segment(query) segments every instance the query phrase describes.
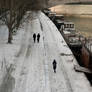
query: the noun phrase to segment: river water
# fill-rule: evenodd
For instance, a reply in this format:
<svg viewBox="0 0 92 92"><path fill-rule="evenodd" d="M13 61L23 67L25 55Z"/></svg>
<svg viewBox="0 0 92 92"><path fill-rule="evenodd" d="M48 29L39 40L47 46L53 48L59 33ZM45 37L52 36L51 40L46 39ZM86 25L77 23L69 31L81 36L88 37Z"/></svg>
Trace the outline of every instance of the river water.
<svg viewBox="0 0 92 92"><path fill-rule="evenodd" d="M76 31L77 31L83 35L87 37L92 37L92 18L91 18L77 17L69 16L64 18L66 19L64 20L71 21L75 24Z"/></svg>
<svg viewBox="0 0 92 92"><path fill-rule="evenodd" d="M68 17L65 17L65 19L70 21L74 22L77 32L78 31L83 34L83 35L89 37L87 36L91 36L92 38L92 5L58 5L50 8L52 12L56 12L57 14L61 14L68 15ZM73 16L70 16L71 15Z"/></svg>

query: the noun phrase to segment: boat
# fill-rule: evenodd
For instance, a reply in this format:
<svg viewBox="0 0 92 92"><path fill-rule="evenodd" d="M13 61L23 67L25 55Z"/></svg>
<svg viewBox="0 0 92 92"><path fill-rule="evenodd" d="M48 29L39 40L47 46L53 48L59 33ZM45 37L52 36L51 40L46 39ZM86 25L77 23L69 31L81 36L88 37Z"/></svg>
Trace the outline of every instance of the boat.
<svg viewBox="0 0 92 92"><path fill-rule="evenodd" d="M58 29L59 31L61 27L63 24L64 26L64 15L60 15L62 14L58 15L57 14L53 17L55 18L52 20Z"/></svg>
<svg viewBox="0 0 92 92"><path fill-rule="evenodd" d="M83 42L85 38L78 33L76 32L74 23L73 22L65 21L63 25L61 26L60 31L60 32L64 38L67 44L72 51L73 53L80 65L82 65L81 62L81 56L82 42Z"/></svg>
<svg viewBox="0 0 92 92"><path fill-rule="evenodd" d="M50 12L51 14L51 10L47 8L46 8L41 11L47 16L49 15Z"/></svg>
<svg viewBox="0 0 92 92"><path fill-rule="evenodd" d="M82 48L82 57L81 55L83 65L87 68L91 69L92 71L92 39L86 39L84 44Z"/></svg>
<svg viewBox="0 0 92 92"><path fill-rule="evenodd" d="M75 26L73 22L68 21L64 21L64 25L62 25L60 30L62 31L66 31L73 32L75 31Z"/></svg>

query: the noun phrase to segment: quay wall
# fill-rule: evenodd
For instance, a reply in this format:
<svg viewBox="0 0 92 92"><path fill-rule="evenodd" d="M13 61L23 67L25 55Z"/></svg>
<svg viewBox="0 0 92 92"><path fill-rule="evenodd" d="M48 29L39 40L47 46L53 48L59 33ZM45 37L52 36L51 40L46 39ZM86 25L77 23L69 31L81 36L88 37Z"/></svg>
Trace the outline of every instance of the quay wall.
<svg viewBox="0 0 92 92"><path fill-rule="evenodd" d="M57 13L58 14L70 15L75 16L89 17L92 17L92 5L57 5L59 6L55 6L50 8L51 10L52 11Z"/></svg>

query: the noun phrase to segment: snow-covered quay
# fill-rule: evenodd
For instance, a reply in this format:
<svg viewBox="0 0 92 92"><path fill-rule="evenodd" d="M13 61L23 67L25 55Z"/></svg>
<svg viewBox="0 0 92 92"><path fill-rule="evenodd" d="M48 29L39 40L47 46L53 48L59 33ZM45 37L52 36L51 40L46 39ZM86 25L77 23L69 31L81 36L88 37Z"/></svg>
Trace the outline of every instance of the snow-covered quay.
<svg viewBox="0 0 92 92"><path fill-rule="evenodd" d="M31 15L30 13L30 17L27 23L25 23L23 28L20 28L19 32L18 33L14 38L13 43L12 45L6 44L2 42L0 44L0 92L92 92L92 88L90 85L90 84L87 79L83 73L77 72L74 69L74 65L78 65L76 60L73 55L71 51L64 40L62 36L57 29L50 19L46 17L43 13L39 12L35 13L34 11ZM38 43L36 42L35 44L33 41L33 35L34 33L38 34L39 32L41 36L40 42ZM57 66L56 73L53 72L53 70L52 63L55 58L57 62Z"/></svg>

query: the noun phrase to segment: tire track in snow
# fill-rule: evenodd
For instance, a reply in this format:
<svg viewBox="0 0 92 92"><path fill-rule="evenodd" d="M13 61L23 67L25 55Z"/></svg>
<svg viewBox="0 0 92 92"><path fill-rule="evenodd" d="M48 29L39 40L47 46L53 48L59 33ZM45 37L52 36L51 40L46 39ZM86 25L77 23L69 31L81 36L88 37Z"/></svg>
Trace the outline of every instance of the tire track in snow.
<svg viewBox="0 0 92 92"><path fill-rule="evenodd" d="M46 89L45 92L51 92L50 85L49 72L48 64L47 59L48 61L47 56L46 49L44 43L44 35L43 31L44 33L43 28L41 21L40 22L40 18L39 21L42 33L43 33L43 41L44 51L44 61L45 59L44 64L45 77L45 85ZM37 17L39 18L39 16Z"/></svg>
<svg viewBox="0 0 92 92"><path fill-rule="evenodd" d="M43 51L42 47L43 49L43 44L41 43L38 44L40 45L36 44L33 46L32 44L31 50L32 48L31 52L31 56L28 57L30 57L31 63L28 64L28 68L29 67L32 67L31 69L30 71L30 68L28 70L29 72L27 76L26 75L27 82L27 86L26 84L27 90L26 88L25 92L29 92L29 90L33 92L36 90L39 91L40 89L40 92L41 92L45 92L46 91L47 92L49 91L44 90L47 88L45 87L47 86L44 86L44 80L43 77L45 77L43 73L44 73L43 69L41 68L43 68L43 64L42 64L44 61L44 55L42 49ZM34 82L32 86L32 84L33 80L31 79L33 79L36 78L38 78L37 79L34 80L37 80L38 81L39 79L39 85L37 86L36 82L35 84ZM36 64L36 66L38 66L39 66L39 69L37 69L37 67L35 69L35 67L33 67L34 65ZM35 76L34 77L34 78L32 78L30 75L31 75L38 75L37 76ZM32 88L34 85L36 85L35 88L36 89ZM41 73L37 72L40 70L41 70ZM37 77L39 74L41 74L41 76ZM41 62L38 60L41 59ZM41 44L42 48L40 46ZM39 63L41 63L41 67L40 64ZM43 89L43 90L45 91L43 91L41 90ZM44 87L44 89L43 88L43 85ZM38 53L39 52L41 53Z"/></svg>

